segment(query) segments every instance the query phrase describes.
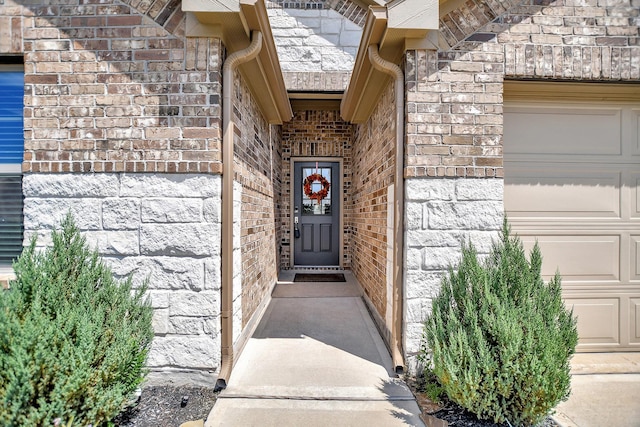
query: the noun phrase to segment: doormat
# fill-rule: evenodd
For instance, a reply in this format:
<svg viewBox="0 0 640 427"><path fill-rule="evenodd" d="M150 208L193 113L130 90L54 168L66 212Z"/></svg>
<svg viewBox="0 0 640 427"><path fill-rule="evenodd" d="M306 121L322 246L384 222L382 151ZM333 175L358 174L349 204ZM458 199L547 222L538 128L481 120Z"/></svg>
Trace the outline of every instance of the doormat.
<svg viewBox="0 0 640 427"><path fill-rule="evenodd" d="M346 282L344 274L340 273L296 273L294 278L294 282Z"/></svg>

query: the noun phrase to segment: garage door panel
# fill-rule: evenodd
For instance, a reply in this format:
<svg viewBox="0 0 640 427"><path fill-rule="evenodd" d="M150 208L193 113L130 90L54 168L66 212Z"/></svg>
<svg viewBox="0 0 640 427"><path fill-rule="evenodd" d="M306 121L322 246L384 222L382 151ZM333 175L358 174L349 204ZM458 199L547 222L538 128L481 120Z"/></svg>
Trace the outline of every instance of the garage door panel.
<svg viewBox="0 0 640 427"><path fill-rule="evenodd" d="M580 344L617 344L620 342L619 335L619 312L620 306L618 298L565 298L565 305L569 308L573 308L573 313L578 318L577 326L580 339Z"/></svg>
<svg viewBox="0 0 640 427"><path fill-rule="evenodd" d="M633 109L632 112L634 126L633 127L633 135L631 139L633 143L632 148L632 154L636 155L640 155L640 109Z"/></svg>
<svg viewBox="0 0 640 427"><path fill-rule="evenodd" d="M561 98L526 101L522 95L509 101L510 94L505 91L504 142L505 209L515 231L522 239L526 249L530 249L537 239L543 255L543 275L548 279L559 269L563 282L563 299L578 317L579 351L640 351L640 103L637 99L603 100L609 88L602 86L582 100L566 101ZM555 91L555 85L548 85L546 90Z"/></svg>
<svg viewBox="0 0 640 427"><path fill-rule="evenodd" d="M510 216L523 217L597 217L620 218L621 176L620 172L608 172L591 170L587 171L559 167L554 169L542 168L529 168L514 164L507 164L507 168L511 167L511 171L506 179L505 188L505 207Z"/></svg>
<svg viewBox="0 0 640 427"><path fill-rule="evenodd" d="M609 281L618 281L620 277L620 235L530 235L518 233L526 250L530 251L537 239L543 258L542 273L547 279L552 277L558 269L564 281L594 282Z"/></svg>
<svg viewBox="0 0 640 427"><path fill-rule="evenodd" d="M632 174L630 179L631 183L631 187L630 191L631 195L631 199L632 199L630 204L631 208L631 218L640 219L640 173Z"/></svg>
<svg viewBox="0 0 640 427"><path fill-rule="evenodd" d="M630 235L631 247L631 272L630 276L631 280L636 280L640 281L640 235Z"/></svg>
<svg viewBox="0 0 640 427"><path fill-rule="evenodd" d="M640 344L640 297L636 298L630 298L630 332L631 330L630 339L630 343L635 344Z"/></svg>
<svg viewBox="0 0 640 427"><path fill-rule="evenodd" d="M510 143L504 147L507 152L517 154L534 154L538 153L559 154L618 155L622 153L621 125L621 108L560 107L538 106L534 107L520 106L514 106L505 112L505 122L509 121L509 126L505 127L504 138ZM520 132L521 129L527 129L527 132Z"/></svg>

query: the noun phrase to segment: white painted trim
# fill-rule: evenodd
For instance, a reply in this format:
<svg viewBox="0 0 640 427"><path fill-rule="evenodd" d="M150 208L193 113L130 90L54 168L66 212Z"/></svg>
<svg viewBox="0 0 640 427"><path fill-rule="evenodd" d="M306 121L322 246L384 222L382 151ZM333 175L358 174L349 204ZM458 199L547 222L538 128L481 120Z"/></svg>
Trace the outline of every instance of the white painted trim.
<svg viewBox="0 0 640 427"><path fill-rule="evenodd" d="M22 172L22 168L21 164L0 164L0 173L4 173L21 174Z"/></svg>

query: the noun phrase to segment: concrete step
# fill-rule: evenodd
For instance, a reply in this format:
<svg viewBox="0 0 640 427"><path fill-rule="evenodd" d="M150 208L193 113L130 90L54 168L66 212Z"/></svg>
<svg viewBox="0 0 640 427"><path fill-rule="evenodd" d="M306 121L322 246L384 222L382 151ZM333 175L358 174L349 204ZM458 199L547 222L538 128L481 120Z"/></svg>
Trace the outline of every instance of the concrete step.
<svg viewBox="0 0 640 427"><path fill-rule="evenodd" d="M247 427L254 426L266 427L273 426L319 427L362 426L374 427L413 426L424 426L418 415L420 412L415 400L385 401L296 400L292 399L251 399L221 398L216 403L206 422L204 427L231 426Z"/></svg>

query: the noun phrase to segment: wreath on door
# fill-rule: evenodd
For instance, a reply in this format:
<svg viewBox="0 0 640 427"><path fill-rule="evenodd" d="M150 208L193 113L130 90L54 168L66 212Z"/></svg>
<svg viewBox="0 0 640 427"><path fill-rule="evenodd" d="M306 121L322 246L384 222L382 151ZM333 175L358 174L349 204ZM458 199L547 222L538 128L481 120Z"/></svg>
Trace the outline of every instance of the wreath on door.
<svg viewBox="0 0 640 427"><path fill-rule="evenodd" d="M325 198L327 197L330 188L330 184L324 176L315 172L314 174L309 175L304 179L303 186L305 195L310 199L315 200L319 203ZM318 182L322 185L322 189L316 192L312 192L311 186L313 182Z"/></svg>

